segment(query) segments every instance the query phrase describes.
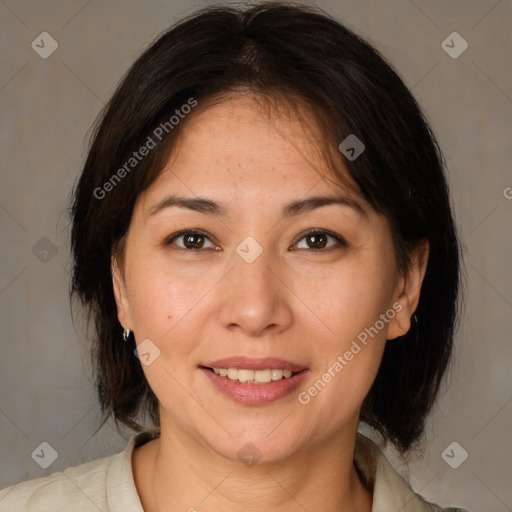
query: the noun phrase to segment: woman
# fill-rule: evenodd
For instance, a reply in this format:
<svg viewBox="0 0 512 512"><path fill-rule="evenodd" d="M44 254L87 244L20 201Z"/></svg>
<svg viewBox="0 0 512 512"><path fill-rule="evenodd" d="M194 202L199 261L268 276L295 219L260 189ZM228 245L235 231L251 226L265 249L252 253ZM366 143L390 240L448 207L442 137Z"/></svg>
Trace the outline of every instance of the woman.
<svg viewBox="0 0 512 512"><path fill-rule="evenodd" d="M216 7L197 13L166 32L133 65L103 113L74 195L72 239L74 266L72 290L88 310L95 326L93 351L99 399L106 417L138 431L122 453L14 486L0 493L1 510L244 511L338 510L367 512L453 510L427 503L393 470L376 444L357 432L363 422L405 454L417 445L451 357L459 282L459 253L440 151L421 111L399 77L374 49L336 21L311 9L278 3L243 9ZM143 426L148 416L154 429Z"/></svg>

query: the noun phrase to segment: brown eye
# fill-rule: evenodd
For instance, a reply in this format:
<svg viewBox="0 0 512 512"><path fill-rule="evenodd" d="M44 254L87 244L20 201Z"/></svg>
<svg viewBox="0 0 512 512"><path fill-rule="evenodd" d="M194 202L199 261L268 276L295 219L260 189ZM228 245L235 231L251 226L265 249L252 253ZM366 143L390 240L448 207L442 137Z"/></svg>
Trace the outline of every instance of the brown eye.
<svg viewBox="0 0 512 512"><path fill-rule="evenodd" d="M203 235L197 234L191 234L183 237L184 246L189 249L198 249L202 248L204 244L205 238Z"/></svg>
<svg viewBox="0 0 512 512"><path fill-rule="evenodd" d="M183 231L178 233L168 239L165 245L175 245L177 248L185 250L197 250L216 249L216 247L210 240L208 236L200 232L192 231Z"/></svg>
<svg viewBox="0 0 512 512"><path fill-rule="evenodd" d="M309 249L318 250L336 248L336 246L341 247L345 247L348 245L342 236L330 232L317 230L319 231L312 231L303 235L295 247L298 249Z"/></svg>
<svg viewBox="0 0 512 512"><path fill-rule="evenodd" d="M327 246L327 236L324 234L312 234L305 237L307 245L311 248L317 249L321 249Z"/></svg>

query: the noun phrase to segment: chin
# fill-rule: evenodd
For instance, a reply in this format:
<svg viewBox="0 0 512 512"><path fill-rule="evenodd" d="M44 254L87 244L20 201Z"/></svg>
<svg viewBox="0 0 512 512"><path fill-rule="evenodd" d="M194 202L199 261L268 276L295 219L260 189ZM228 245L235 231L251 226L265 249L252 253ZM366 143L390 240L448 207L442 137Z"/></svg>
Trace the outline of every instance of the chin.
<svg viewBox="0 0 512 512"><path fill-rule="evenodd" d="M211 438L211 431L205 434L204 441L216 452L227 459L234 461L240 461L249 466L258 463L278 463L288 458L301 449L308 442L299 431L290 429L290 424L287 429L284 424L287 420L282 417L277 421L273 420L245 421L241 424L237 422L227 423L223 425L232 436L223 431L217 437Z"/></svg>

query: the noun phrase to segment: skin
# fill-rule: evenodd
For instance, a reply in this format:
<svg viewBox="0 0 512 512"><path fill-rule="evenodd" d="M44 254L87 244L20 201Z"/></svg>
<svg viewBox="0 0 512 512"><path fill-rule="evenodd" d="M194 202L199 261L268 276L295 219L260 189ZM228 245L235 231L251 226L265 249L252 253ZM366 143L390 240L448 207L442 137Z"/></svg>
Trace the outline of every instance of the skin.
<svg viewBox="0 0 512 512"><path fill-rule="evenodd" d="M426 246L412 255L410 268L403 274L397 268L388 220L371 209L362 198L334 183L323 159L312 119L305 125L284 105L270 109L248 93L238 93L187 118L179 142L158 179L137 200L121 258L111 261L120 324L134 332L137 345L148 338L162 351L152 364L142 369L160 404L161 437L134 450L133 467L135 483L145 510L258 511L270 509L279 512L302 510L371 511L372 491L363 485L352 461L361 405L376 375L386 342L407 332L418 300L426 262ZM277 401L261 406L240 405L221 394L197 366L205 362L235 355L258 357L273 356L307 366L310 374L297 391ZM402 310L305 406L298 401L297 394L308 389L350 347L352 340L398 302ZM151 209L169 195L207 198L223 206L226 215L214 215L172 205L151 216ZM358 203L362 210L335 203L283 218L280 210L289 203L310 196L343 196ZM264 250L250 265L236 253L237 246L250 235ZM164 242L183 229L202 230L208 237L196 239L201 249L185 249L183 237ZM253 467L245 467L236 454L249 441L258 448L262 458ZM305 235L311 227L332 232L346 239L346 245L329 236L317 244Z"/></svg>

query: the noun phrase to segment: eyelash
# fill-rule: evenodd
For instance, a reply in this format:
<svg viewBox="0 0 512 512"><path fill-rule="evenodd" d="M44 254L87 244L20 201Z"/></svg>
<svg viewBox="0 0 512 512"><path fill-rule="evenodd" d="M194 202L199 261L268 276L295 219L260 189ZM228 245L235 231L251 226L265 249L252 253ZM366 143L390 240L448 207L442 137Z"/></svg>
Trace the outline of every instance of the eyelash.
<svg viewBox="0 0 512 512"><path fill-rule="evenodd" d="M294 246L309 236L325 235L335 240L340 247L347 247L348 245L346 241L343 237L328 230L314 229L304 232L294 244ZM165 247L172 245L176 239L189 235L199 235L213 243L209 236L205 232L198 230L184 230L170 236L164 243ZM201 252L207 249L210 249L217 250L211 247L204 249L203 248L197 249L191 249L175 246L174 250L189 252ZM295 250L308 250L318 252L325 252L336 248L337 247L332 245L325 248L316 249L310 248L292 249Z"/></svg>

